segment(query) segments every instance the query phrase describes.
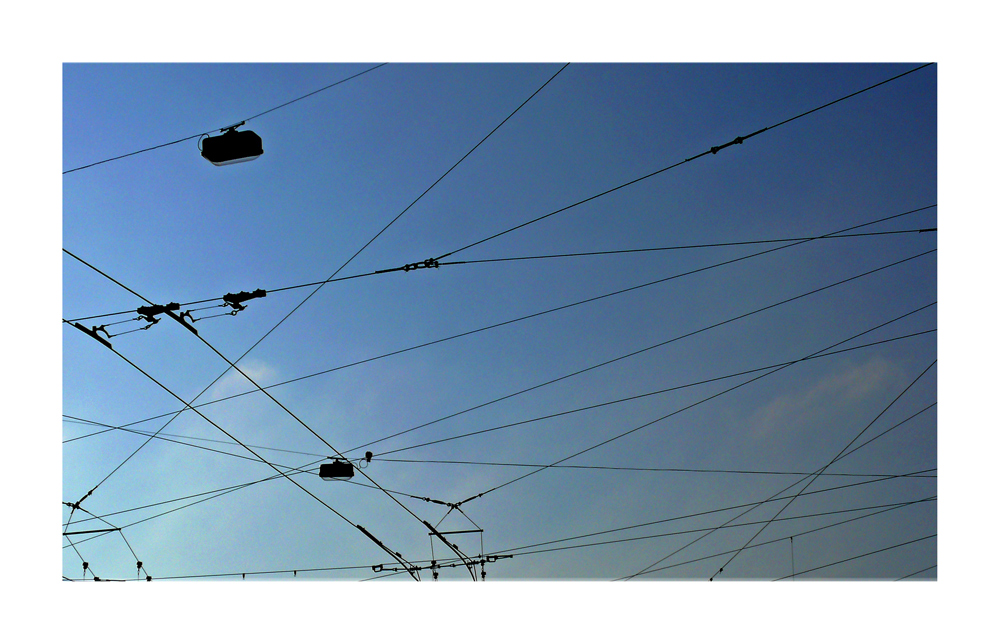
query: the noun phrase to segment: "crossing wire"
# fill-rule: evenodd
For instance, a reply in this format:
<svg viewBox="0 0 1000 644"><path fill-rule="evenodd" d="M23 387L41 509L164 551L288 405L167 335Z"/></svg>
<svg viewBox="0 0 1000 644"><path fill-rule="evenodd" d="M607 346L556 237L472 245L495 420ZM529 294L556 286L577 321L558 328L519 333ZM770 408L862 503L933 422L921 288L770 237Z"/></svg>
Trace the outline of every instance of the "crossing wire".
<svg viewBox="0 0 1000 644"><path fill-rule="evenodd" d="M615 532L688 518L726 511L734 508L722 508L720 509L648 523L574 537L570 537L541 543L495 551L494 555L516 556L542 553L570 549L627 542L637 539L633 538L612 540L551 549L531 550L526 549ZM794 536L803 535L859 520L877 514L898 509L919 503L937 500L934 496L914 501L859 507L779 519L785 521L844 513L862 511L875 508L887 508L883 510L800 533ZM359 566L349 566L283 569L224 573L214 573L158 577L159 580L188 579L248 575L267 575L303 572L318 572L338 570L355 570L372 568L368 564ZM644 537L638 539L681 534L692 531L684 531ZM809 492L806 494L817 494L841 488L837 487ZM918 476L918 474L886 476L887 479L902 476ZM429 560L415 560L414 563L429 563ZM751 546L751 548L769 544L774 542L769 542ZM450 563L452 559L441 559L441 563ZM874 482L864 482L856 485L863 485ZM526 550L523 552L514 552L518 550Z"/></svg>
<svg viewBox="0 0 1000 644"><path fill-rule="evenodd" d="M771 239L679 245L660 247L540 255L494 258L445 262L440 262L439 266L451 266L531 260L629 254L681 250L715 248L750 245L758 245L799 241L827 240L874 236L897 235L916 233L937 232L937 228L914 229L833 235L814 237L773 238ZM376 270L371 272L271 289L263 289L269 294L363 277L388 274L406 270L408 266ZM135 310L130 310L68 319L69 323L133 313ZM181 307L218 301L225 298L219 297L180 303ZM143 318L129 318L117 322L105 323L105 327ZM937 206L934 204L912 212L916 212ZM231 312L219 315L232 315Z"/></svg>
<svg viewBox="0 0 1000 644"><path fill-rule="evenodd" d="M797 573L799 575L837 565L883 552L933 538L936 538L937 534L934 534L897 544L838 561L813 568ZM774 580L779 581L788 578L788 575Z"/></svg>
<svg viewBox="0 0 1000 644"><path fill-rule="evenodd" d="M791 365L795 361L789 361L715 377L708 379L627 397L512 423L397 449L380 453L378 460L402 462L430 462L428 461L408 461L400 459L385 459L385 455L438 443L486 433L501 429L517 426L578 412L620 403L740 376L785 365ZM832 356L936 332L936 329L932 329L829 352L805 359L810 360ZM62 441L65 443L97 435L116 429L141 435L150 436L149 432L129 429L123 426L112 426L92 421L88 421L63 414L64 417L91 424L111 428L102 431ZM251 447L310 456L321 456L317 454L265 446L251 445ZM182 436L173 434L162 434L168 436L228 444L234 444L218 440L199 437ZM930 304L867 331L866 333L928 308ZM170 441L185 444L180 441Z"/></svg>
<svg viewBox="0 0 1000 644"><path fill-rule="evenodd" d="M393 219L387 224L358 251L335 271L330 276L327 281L331 280L358 255L373 242L425 195L477 148L525 105L562 71L569 63L562 67L529 97L523 102L506 118L498 125L438 179ZM232 369L235 369L235 363L240 361L265 339L306 302L322 288L323 284L320 284L313 292L306 296L302 301L280 320L262 337L241 355L235 362L231 362L202 339L206 344L229 364L229 367L225 370L200 392L191 402L195 401ZM88 264L78 257L62 249L76 259L82 262L131 293L150 304L153 304L105 273ZM165 428L175 419L179 416L183 409L176 412L161 428L161 430ZM236 369L253 383L257 390L263 391L266 395L274 400L270 394L262 389L240 370ZM397 500L392 499L398 504L409 512L409 509L404 506ZM326 442L308 427L307 428L311 432L325 442ZM93 489L84 497L85 498L93 493ZM188 404L186 408L195 409ZM289 412L288 413L297 419L299 419ZM146 443L139 447L140 450ZM65 318L63 321L68 322ZM327 446L333 448L327 444Z"/></svg>
<svg viewBox="0 0 1000 644"><path fill-rule="evenodd" d="M204 420L218 429L243 447L258 459L271 467L277 472L346 522L358 529L367 536L384 550L392 555L399 561L400 565L406 566L410 565L396 553L390 550L361 526L352 522L331 506L308 490L277 467L266 460L249 447L242 443L231 434L209 419L197 410L193 410ZM132 367L151 380L169 394L188 407L191 408L183 399L108 344L109 349ZM415 580L420 581L416 575L412 575Z"/></svg>
<svg viewBox="0 0 1000 644"><path fill-rule="evenodd" d="M609 529L585 534L494 551L498 553L508 553L521 550L619 532L687 519L745 508L754 509L772 501L777 502L792 496L777 496L773 495L765 500L746 503L711 510L703 511L616 528ZM930 472L936 472L936 468L932 468L903 474L886 475L877 479L843 484L806 492L802 496L817 495L852 488L871 485L892 480L905 479L924 478Z"/></svg>
<svg viewBox="0 0 1000 644"><path fill-rule="evenodd" d="M169 146L186 141L198 138L210 134L217 130L213 129L211 130L166 143L150 147L126 154L106 159L71 169L63 172L63 175L112 161L136 155L145 152ZM346 78L270 109L251 117L243 120L245 122L286 106L367 73L387 64L388 63L382 63Z"/></svg>
<svg viewBox="0 0 1000 644"><path fill-rule="evenodd" d="M343 454L335 448L319 434L283 404L275 398L268 392L263 390L252 378L220 352L210 343L206 340L195 330L194 335L213 352L221 358L233 369L249 381L255 387L263 393L273 402L277 405L304 428L311 433L339 456L339 457L344 458ZM393 501L420 523L424 525L424 521L405 505L389 492L383 488L366 473L361 470L361 474L370 482L381 490ZM69 252L63 250L79 261L110 279L152 306L154 304L144 297L136 293L116 280L99 270L94 266ZM356 526L364 533L384 549L389 550L376 539L369 534L365 529L360 526ZM86 495L89 496L102 483L108 478L124 464L124 461L110 474ZM131 455L126 460L126 461L148 443L153 437L152 435ZM246 445L240 442L241 445L259 459L264 460ZM214 423L209 422L218 428L235 441L236 440L233 436ZM168 390L166 390L189 408L188 404ZM124 357L108 345L107 346L113 351L124 359ZM204 415L198 412L200 417L207 419ZM179 323L184 324L182 320L175 318ZM271 465L275 470L280 472L277 467ZM305 490L298 483L294 484ZM139 368L129 361L137 370ZM154 383L161 384L160 383L154 379ZM418 580L415 574L413 579ZM348 520L337 513L346 521ZM144 372L140 370L145 375L149 375Z"/></svg>
<svg viewBox="0 0 1000 644"><path fill-rule="evenodd" d="M206 498L154 515L145 518L122 526L126 528L199 504L254 485L279 479L287 474L283 473L273 475L257 480L204 492L187 495L178 498L148 504L128 509L105 513L100 517L107 517L127 513L186 500L201 496ZM318 468L312 467L327 459L323 458L296 468L289 475L317 472ZM90 521L90 519L78 520L74 525ZM70 525L69 521L64 527Z"/></svg>
<svg viewBox="0 0 1000 644"><path fill-rule="evenodd" d="M397 355L429 346L476 334L499 327L567 309L602 299L615 296L657 284L741 261L787 248L816 239L820 239L848 231L872 225L936 207L936 204L927 206L885 217L829 233L823 236L759 252L670 276L635 286L541 311L479 328L430 341L375 356L274 384L262 389L268 389L281 386ZM244 392L228 396L194 406L201 407L257 392L256 388ZM175 417L186 410L182 409L128 423L126 426L134 425L171 415ZM194 400L199 398L228 371L228 369L200 393ZM237 363L256 346L256 344L236 360ZM412 431L424 426L418 426L402 432ZM379 440L387 439L401 434L395 434ZM503 399L499 399L484 404L484 406ZM755 310L744 317L760 312ZM432 421L439 422L452 416ZM571 377L578 374L573 373L563 378ZM479 408L474 407L459 413ZM349 452L364 446L349 449ZM630 357L630 354L618 359ZM593 369L604 365L595 365ZM552 383L543 383L540 387ZM641 351L650 350L656 346Z"/></svg>
<svg viewBox="0 0 1000 644"><path fill-rule="evenodd" d="M607 444L704 403L756 381L769 376L791 365L785 365L755 377L661 417L608 439L550 464L555 465ZM551 466L547 466L528 473L465 499L461 503L467 502L499 489L545 470ZM812 356L825 352L853 339L857 335L810 354ZM920 257L934 251L928 251L875 270L880 270L884 268Z"/></svg>
<svg viewBox="0 0 1000 644"><path fill-rule="evenodd" d="M841 458L848 449L880 418L936 364L937 360L936 358L901 392L847 445L828 463L819 472L820 475L831 465ZM742 551L749 544L767 528L770 522L768 522L749 540L745 546L732 555L732 557L720 568L719 573L723 572L723 568L731 563ZM776 513L772 519L776 518L789 506L795 501L797 497L817 479L814 478L807 482L805 486Z"/></svg>
<svg viewBox="0 0 1000 644"><path fill-rule="evenodd" d="M716 528L704 527L631 537L625 537L617 539L526 551L514 553L515 556L544 553L606 545L612 545L631 542L710 531ZM791 521L810 518L814 518L875 509L883 512L895 510L921 503L936 501L934 496L916 500L835 510L782 518L777 521ZM737 528L757 525L766 521L762 520L726 525L725 528ZM848 520L848 522L880 514L882 512L874 512L866 515ZM782 541L789 537L783 537L767 543ZM825 527L833 527L847 522L839 522ZM549 543L557 543L569 539L561 539ZM517 549L509 549L496 552L509 552ZM535 546L525 546L529 548Z"/></svg>
<svg viewBox="0 0 1000 644"><path fill-rule="evenodd" d="M381 452L378 460L389 460L383 456L468 437L481 435L495 431L528 424L540 421L621 403L719 381L731 378L776 368L790 366L797 363L835 355L859 349L883 344L900 339L895 338L831 352L744 371L668 388L586 406L541 416L484 429L465 433ZM903 338L913 337L936 331L932 330L908 335ZM864 333L868 333L876 329L870 329Z"/></svg>
<svg viewBox="0 0 1000 644"><path fill-rule="evenodd" d="M644 180L680 166L709 154L715 154L723 148L736 144L741 144L748 139L769 130L772 130L798 119L903 77L907 75L930 66L935 63L927 63L835 100L770 126L765 127L745 136L738 136L731 142L718 146L713 146L708 150L679 162L625 183L544 215L535 218L508 229L439 256L434 259L440 260L537 222Z"/></svg>
<svg viewBox="0 0 1000 644"><path fill-rule="evenodd" d="M792 535L791 536L802 536L835 527L880 514L892 511L918 503L936 499L934 496L908 503L898 508L891 508L874 512L873 513L823 526ZM681 562L649 570L640 574L645 574L678 567L727 555L736 550L729 550L688 560ZM761 547L784 541L785 537L782 537L751 545L748 549ZM623 579L629 579L630 577L620 578ZM798 575L803 574L800 572L795 574Z"/></svg>
<svg viewBox="0 0 1000 644"><path fill-rule="evenodd" d="M857 440L857 437L843 449L839 455L832 460L826 465L821 468L791 484L780 490L767 499L770 500L785 492L793 487L794 487L810 478L810 477L815 477L824 472L831 465L845 458L848 454L844 453L849 446L853 444L854 440ZM637 576L651 572L655 571L660 569L653 569L653 566L655 566L676 554L681 551L692 545L701 539L712 534L712 531L686 544L680 548L663 557L656 562L649 565L645 568L636 573L634 573L620 579L629 580ZM755 506L739 514L720 526L719 528L723 527L730 522L736 520L757 507L759 506ZM803 494L809 494L803 491L810 485L812 481L806 485L801 490L790 498L789 503L790 504L792 500ZM747 542L743 547L743 548L730 552L734 552L733 558L743 550L749 546L753 539ZM920 413L922 413L934 405L930 405L913 416L901 422L907 422L911 418L912 418ZM899 423L888 430L879 434L876 438L885 434L899 426L899 425L903 423ZM721 569L716 573L716 575L722 572L726 566L730 562L728 562L719 568ZM936 361L931 363L925 371L921 373L921 377ZM875 420L882 415L886 411L884 409ZM913 383L911 383L903 393L905 393ZM858 436L859 438L862 433L867 430L868 429L864 430ZM869 441L865 444L867 444L873 441ZM890 407L894 403L890 403ZM814 482L817 478L813 478ZM714 578L714 574L710 581ZM918 381L920 376L919 375L917 379ZM875 423L874 419L872 422ZM855 449L851 452L856 451ZM916 381L914 379L914 384ZM732 561L732 558L729 560ZM897 399L898 401L898 396Z"/></svg>

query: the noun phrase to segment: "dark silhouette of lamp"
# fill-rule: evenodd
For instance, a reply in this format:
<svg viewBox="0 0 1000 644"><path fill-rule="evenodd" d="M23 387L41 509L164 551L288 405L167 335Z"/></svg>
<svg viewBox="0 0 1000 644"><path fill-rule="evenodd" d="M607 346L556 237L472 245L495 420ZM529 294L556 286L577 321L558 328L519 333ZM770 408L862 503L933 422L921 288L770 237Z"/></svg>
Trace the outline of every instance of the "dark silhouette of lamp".
<svg viewBox="0 0 1000 644"><path fill-rule="evenodd" d="M349 461L337 459L330 463L320 464L319 475L323 480L335 481L333 480L348 480L354 476L354 465Z"/></svg>
<svg viewBox="0 0 1000 644"><path fill-rule="evenodd" d="M253 131L239 131L235 129L246 122L242 122L238 124L224 129L223 135L203 139L201 143L201 150L202 156L217 166L229 165L254 160L263 154L262 139Z"/></svg>

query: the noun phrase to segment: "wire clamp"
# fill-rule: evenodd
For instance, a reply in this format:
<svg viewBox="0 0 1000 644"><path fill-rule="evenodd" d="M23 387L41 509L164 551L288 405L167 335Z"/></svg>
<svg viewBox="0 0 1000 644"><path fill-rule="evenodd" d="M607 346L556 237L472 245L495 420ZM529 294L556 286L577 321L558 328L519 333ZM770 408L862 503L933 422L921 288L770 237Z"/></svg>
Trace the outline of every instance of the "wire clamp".
<svg viewBox="0 0 1000 644"><path fill-rule="evenodd" d="M405 273L411 270L415 270L425 268L439 268L439 262L433 258L429 258L419 262L404 265L402 269Z"/></svg>
<svg viewBox="0 0 1000 644"><path fill-rule="evenodd" d="M372 568L373 572L378 573L383 571L384 566L383 564L379 564L377 565L373 565Z"/></svg>
<svg viewBox="0 0 1000 644"><path fill-rule="evenodd" d="M263 289L258 289L252 292L242 291L236 294L228 293L223 296L224 305L230 306L238 312L247 309L242 303L248 300L262 297L266 297L266 291Z"/></svg>
<svg viewBox="0 0 1000 644"><path fill-rule="evenodd" d="M180 304L175 302L164 305L139 306L136 311L142 318L151 323L157 323L159 320L153 316L173 311L176 311L180 309Z"/></svg>

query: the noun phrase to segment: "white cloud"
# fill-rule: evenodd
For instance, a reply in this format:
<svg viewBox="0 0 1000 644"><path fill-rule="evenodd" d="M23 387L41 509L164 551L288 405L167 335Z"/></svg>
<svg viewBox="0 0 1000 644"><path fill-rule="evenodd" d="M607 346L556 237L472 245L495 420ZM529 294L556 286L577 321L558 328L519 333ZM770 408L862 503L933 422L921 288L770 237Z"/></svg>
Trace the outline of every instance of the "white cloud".
<svg viewBox="0 0 1000 644"><path fill-rule="evenodd" d="M235 395L254 388L247 378L234 369L230 369L212 388L207 399L215 399ZM276 381L278 372L270 366L259 360L249 360L245 363L236 366L260 386L265 386Z"/></svg>
<svg viewBox="0 0 1000 644"><path fill-rule="evenodd" d="M898 370L882 356L874 356L865 363L846 365L815 382L812 386L778 396L754 412L750 419L751 435L758 439L768 437L775 433L795 431L805 423L809 423L819 418L828 418L846 406L855 406L873 393L884 389L886 385L896 379Z"/></svg>

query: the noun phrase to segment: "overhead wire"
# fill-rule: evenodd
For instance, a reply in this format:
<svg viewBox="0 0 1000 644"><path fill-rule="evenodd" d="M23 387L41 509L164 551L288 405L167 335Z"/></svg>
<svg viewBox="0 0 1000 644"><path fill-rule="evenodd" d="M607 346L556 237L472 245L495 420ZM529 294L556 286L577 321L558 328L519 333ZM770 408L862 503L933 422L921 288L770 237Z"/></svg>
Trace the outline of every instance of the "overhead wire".
<svg viewBox="0 0 1000 644"><path fill-rule="evenodd" d="M118 430L139 435L149 436L154 433L136 430L121 426L108 425L91 421L84 421L75 417L63 414L64 418L68 418L99 426L108 427L104 431L62 441L65 443L73 441L103 433L106 431ZM236 443L203 437L164 433L160 432L156 438L170 437L232 445L236 445ZM313 453L274 447L255 445L247 443L251 448L274 451L307 456L319 456L323 458L329 458L320 454ZM196 447L202 447L179 441L169 441ZM248 458L241 455L237 455L226 452L218 452L242 458Z"/></svg>
<svg viewBox="0 0 1000 644"><path fill-rule="evenodd" d="M213 352L221 358L233 369L241 375L279 407L304 428L311 433L325 445L337 454L338 456L343 458L343 454L335 448L324 438L313 429L286 406L275 398L268 392L261 389L254 379L238 367L195 330L194 335L206 346ZM384 492L388 497L419 522L424 523L424 521L419 517L409 508L389 492L383 488L366 473L361 470L361 475L365 477L370 482ZM131 290L101 271L100 271L87 262L69 252L63 250L79 261L92 268L132 293L137 295L141 299L152 305L153 303L144 297ZM388 550L381 542L374 538L362 526L354 525L358 528L384 549ZM154 379L153 380L190 409L188 404L164 386ZM209 420L209 422L222 431L233 440L237 440L233 436L213 422ZM239 444L263 461L264 459L254 452L249 447L242 443ZM129 458L145 446L154 436L150 436ZM123 465L123 462L94 488L95 489ZM296 482L291 481L297 486L304 490L306 489ZM208 420L202 413L196 411L203 419ZM126 359L127 362L137 369L138 367ZM280 472L274 465L264 461L275 469ZM351 522L338 513L337 514L346 521ZM185 323L175 317L181 324ZM115 351L115 353L124 358L121 354ZM88 497L94 491L93 489L88 494ZM149 376L145 372L140 369L143 374ZM419 580L415 575L414 580Z"/></svg>
<svg viewBox="0 0 1000 644"><path fill-rule="evenodd" d="M568 65L568 63L562 67L540 87L524 101L509 115L468 152L454 164L429 187L414 200L353 255L336 270L327 280L331 280L356 257L373 242L435 186L441 181L456 167L525 105L536 95ZM320 284L313 292L308 295L255 343L232 363L201 337L202 341L227 362L230 366L198 394L192 402L200 397L231 369L236 369L235 364L243 359L247 355L306 302L322 288L323 284ZM262 389L241 370L237 370L253 383L255 387L277 403L304 426L332 449L329 444L282 405L267 392ZM95 270L134 295L145 301L150 302L108 275L92 266L73 254L66 251L71 256L89 266ZM394 497L393 500L411 514L414 514ZM182 412L178 411L161 429L165 427ZM189 404L186 408L192 408Z"/></svg>
<svg viewBox="0 0 1000 644"><path fill-rule="evenodd" d="M764 240L678 245L659 247L601 251L596 251L496 258L445 262L439 262L440 266L506 262L514 261L598 256L681 250L713 248L801 241L827 240L874 236L895 235L914 233L936 232L938 228L924 228L920 229L858 233L812 237L777 238Z"/></svg>
<svg viewBox="0 0 1000 644"><path fill-rule="evenodd" d="M524 420L417 444L382 452L378 456L380 461L417 462L398 459L385 459L386 455L491 432L570 414L634 400L749 374L781 366L792 365L795 361L779 363L742 371L635 395ZM904 335L812 356L804 360L812 360L836 355L936 332L936 328ZM266 449L311 456L320 456L319 454L255 445L250 445L258 449ZM870 332L925 309L935 303L931 303L869 330ZM115 426L109 426L88 421L95 424L147 436L151 433ZM213 439L165 434L169 436L229 444L234 444ZM64 443L104 433L104 431L62 441ZM380 442L376 441L362 446L364 447ZM344 451L349 454L352 449ZM75 417L63 415L69 418Z"/></svg>
<svg viewBox="0 0 1000 644"><path fill-rule="evenodd" d="M806 573L822 569L852 561L884 552L897 548L927 540L927 539L936 538L937 533L900 543L837 561L808 569L797 573L800 576ZM774 581L779 581L788 578L788 576L776 578Z"/></svg>
<svg viewBox="0 0 1000 644"><path fill-rule="evenodd" d="M137 151L96 162L73 168L69 170L63 171L63 175L109 162L132 156L149 151L170 146L175 144L205 136L219 129L220 128L214 128L207 131L166 143L142 149ZM243 120L248 121L286 106L330 88L350 80L386 65L388 63L382 63L319 89Z"/></svg>
<svg viewBox="0 0 1000 644"><path fill-rule="evenodd" d="M831 465L838 461L851 446L901 398L908 391L936 364L937 360L936 358L867 425L828 463L818 472L821 474ZM776 513L772 519L776 518L789 506L798 498L798 496L817 479L814 477ZM742 547L720 568L719 573L727 566L742 552ZM770 522L768 522L745 544L748 545L762 532L767 528Z"/></svg>
<svg viewBox="0 0 1000 644"><path fill-rule="evenodd" d="M702 527L667 532L579 544L514 553L516 556L560 551L606 545L613 545L674 536L678 536L710 531L713 527ZM912 501L890 503L826 511L780 518L779 521L793 521L870 510L879 510L883 512L905 508L916 504L934 501L934 497L929 497ZM724 528L739 528L759 525L767 520L761 520L729 524ZM873 513L852 519L857 520L880 514L880 512ZM841 525L845 522L839 522L826 527ZM774 541L781 541L789 537L783 537ZM497 552L510 552L506 550Z"/></svg>
<svg viewBox="0 0 1000 644"><path fill-rule="evenodd" d="M937 568L937 563L930 566L910 574L906 575L895 580L896 581L901 581L932 569Z"/></svg>
<svg viewBox="0 0 1000 644"><path fill-rule="evenodd" d="M582 300L566 305L559 306L468 331L426 342L335 367L270 385L262 389L268 389L285 385L393 356L467 336L476 334L499 327L555 312L654 285L663 282L691 275L700 272L794 246L798 244L808 242L796 242L788 245L771 249L689 271L677 274L621 290ZM823 237L837 234L919 212L937 206L935 204L881 218L829 233ZM126 424L125 426L135 425L171 415L175 418L185 410L181 409L136 421ZM257 392L255 388L247 391L213 400L193 407L201 407ZM227 370L195 397L192 403L199 398L229 370ZM421 425L383 438L378 440L384 440L422 427L427 425ZM458 413L460 414L502 400L498 399ZM237 363L261 341L259 341L235 361ZM760 312L765 309L749 312L744 317ZM452 417L448 416L431 422L438 422ZM564 377L572 377L589 369L580 372L571 374ZM660 345L655 345L636 353L655 348ZM539 387L559 381L557 380L541 384ZM632 357L630 353L617 359ZM346 450L350 452L365 445ZM773 306L781 305L787 302L779 302ZM724 324L736 319L719 323ZM590 368L599 368L602 364ZM807 292L802 297L812 294ZM702 329L697 333L709 329ZM270 330L275 330L277 325Z"/></svg>
<svg viewBox="0 0 1000 644"><path fill-rule="evenodd" d="M98 516L105 517L119 515L168 504L175 503L198 497L207 497L188 504L126 524L122 528L126 528L199 504L254 485L279 479L285 476L291 476L304 473L313 473L319 469L313 467L321 461L327 459L323 458L298 467L293 471L286 473L276 474L260 479L199 493L191 494L164 501L155 502L123 510L109 512ZM76 524L83 523L91 519L78 520ZM70 525L69 521L64 527Z"/></svg>
<svg viewBox="0 0 1000 644"><path fill-rule="evenodd" d="M614 436L554 462L550 465L555 465L600 447L690 409L761 379L765 378L792 365L785 365L777 368L728 388L717 393L632 429ZM487 494L545 470L550 466L546 466L530 472L465 499L461 503L480 498ZM841 341L810 354L812 356L828 351L855 338L868 332L866 331ZM921 254L902 261L907 261L925 254ZM797 364L800 360L792 364Z"/></svg>
<svg viewBox="0 0 1000 644"><path fill-rule="evenodd" d="M868 91L934 64L927 63L835 100L770 126L765 127L745 136L739 136L732 141L720 146L715 146L701 153L622 184L567 206L537 217L505 230L436 257L437 261L515 231L562 212L675 168L694 160L710 154L715 154L720 150L734 144L742 144L745 140L769 130L772 130L798 119Z"/></svg>
<svg viewBox="0 0 1000 644"><path fill-rule="evenodd" d="M164 436L127 428L111 426L109 430L119 430L124 432L131 433L158 439L159 440L232 457L247 460L258 462L257 459L241 454L236 454L213 448L171 438ZM294 467L282 464L272 461L274 465L291 471L299 469ZM272 448L250 445L256 449L266 449L285 452L291 452L291 450L287 450L276 448ZM305 455L320 456L324 459L329 457L316 454L307 454L300 452L292 452ZM226 444L237 445L233 441ZM199 440L212 440L210 439L196 439Z"/></svg>
<svg viewBox="0 0 1000 644"><path fill-rule="evenodd" d="M767 499L685 514L616 528L608 529L570 537L566 537L510 548L496 550L495 553L513 553L518 550L522 550L620 532L657 525L745 508L753 509L770 502L774 502L790 498L791 495L783 497L773 495ZM896 475L888 475L880 479L843 484L806 492L804 496L817 495L846 489L872 485L893 480L914 478L932 471L937 471L935 468Z"/></svg>
<svg viewBox="0 0 1000 644"><path fill-rule="evenodd" d="M917 501L909 502L901 506L873 512L871 514L842 521L797 533L790 536L799 537L835 527L873 516L889 512L918 503L935 499L933 496ZM639 574L648 574L704 561L730 554L736 550L729 550L699 557L681 562L648 570ZM788 537L783 536L771 540L750 545L748 549L762 547L783 541ZM798 571L795 576L801 575L804 571ZM629 576L615 580L629 579Z"/></svg>
<svg viewBox="0 0 1000 644"><path fill-rule="evenodd" d="M930 232L936 232L937 228L913 229L862 233L834 234L823 236L780 238L731 242L719 242L656 247L582 252L493 258L445 262L438 262L438 266L451 266L547 259L584 257L714 248L794 242L843 239L859 237L895 235ZM406 270L406 266L377 270L359 274L270 289L261 289L270 294L364 277L383 275ZM136 310L130 310L73 318L68 318L68 322L75 322L127 314L134 314ZM216 297L180 303L181 307L218 301L225 298ZM143 318L129 318L121 321L105 323L104 327L142 319ZM935 204L906 213L910 214L935 207ZM234 315L230 312L220 315Z"/></svg>
<svg viewBox="0 0 1000 644"><path fill-rule="evenodd" d="M859 349L883 344L900 339L919 336L937 330L930 330L850 348L771 365L738 372L685 384L594 404L514 422L479 430L472 431L443 438L380 452L378 460L384 460L387 455L460 439L484 434L503 429L520 426L540 421L604 407L689 388L771 369L790 366L797 363L835 355ZM362 447L369 446L374 443L370 443ZM869 329L868 333L876 329Z"/></svg>
<svg viewBox="0 0 1000 644"><path fill-rule="evenodd" d="M513 259L521 259L519 258L508 258L505 260L480 260L483 261L509 261ZM787 119L789 120L784 122L787 122L793 120L795 119L794 118L799 118L800 117L793 117L793 118L793 119ZM258 387L258 389L264 390L263 389L263 388ZM471 262L462 262L465 263L473 263ZM804 114L803 114L799 116L804 116ZM185 407L186 410L189 407ZM773 127L778 127L776 126L770 126ZM704 153L702 154L708 154L706 153L708 152ZM837 99L840 100L844 100L842 99ZM910 71L914 71L916 70L912 70ZM885 81L883 82L887 82L889 81ZM815 109L819 109L821 108L817 108ZM863 90L861 91L866 91L864 90ZM907 73L909 73L908 71ZM892 80L891 78L890 80ZM814 109L813 111L815 111ZM456 250L455 252L457 252ZM931 252L930 250L929 252ZM252 380L251 382L253 382ZM256 384L255 382L254 384ZM186 402L185 404L187 404Z"/></svg>
<svg viewBox="0 0 1000 644"><path fill-rule="evenodd" d="M285 478L339 517L365 534L384 550L399 558L399 564L406 566L410 565L397 553L393 553L361 526L352 522L345 516L297 482L276 466L269 462L206 416L197 410L193 410L203 419L224 433L231 439L238 443L264 463L268 465ZM169 394L187 406L186 402L172 391L119 352L109 346L108 348L128 364L151 380ZM415 580L420 580L416 575L412 575Z"/></svg>
<svg viewBox="0 0 1000 644"><path fill-rule="evenodd" d="M776 476L797 476L810 475L813 473L796 471L756 470L713 468L646 467L587 465L555 465L550 467L556 469L639 472L715 474ZM538 468L546 465L538 463L519 463L452 460L422 459L390 459L380 458L379 461L418 464L446 464L503 467ZM884 473L825 473L821 476L863 478L873 478L891 476ZM920 478L936 478L936 475L921 475Z"/></svg>
<svg viewBox="0 0 1000 644"><path fill-rule="evenodd" d="M772 499L803 482L808 480L810 477L814 477L810 482L796 493L789 498L789 505L792 500L803 494L809 494L805 491L811 482L816 480L815 477L824 472L831 465L843 459L847 455L843 452L854 442L853 439L849 445L842 450L840 454L828 463L822 467L816 470L811 474L806 476L774 493L768 500ZM647 566L638 572L621 578L625 580L629 580L637 576L651 572L654 570L653 567L666 560L700 540L700 539L710 535L713 532L709 532L686 544L680 548L671 552L657 561ZM918 415L937 404L935 403L926 407L912 416L894 426L890 428L890 432L893 429L906 422L917 415ZM728 521L720 526L719 527L723 527L730 522L736 520L757 507L759 506L754 506L747 510L732 518ZM743 546L743 548L732 551L730 551L734 553L733 558L740 552L748 546L749 546L753 539L752 539ZM729 562L725 562L727 563L721 566L719 571L713 575L710 581L715 578L714 576L722 572L726 566ZM875 420L885 412L884 408L883 411L877 416ZM888 431L882 432L879 436L885 435ZM925 371L921 373L921 377L927 370L926 368ZM909 385L903 393L910 388ZM763 529L763 528L757 533L759 534ZM917 382L914 379L913 383ZM865 433L863 429L862 434ZM789 506L787 503L785 507ZM934 362L930 365L933 366ZM731 563L732 559L731 557L730 561ZM892 403L890 403L891 408ZM873 441L868 441L869 443ZM756 538L756 535L753 537ZM919 380L919 376L917 379ZM912 386L912 382L910 386ZM872 421L873 423L876 421ZM857 435L860 436L861 434Z"/></svg>
<svg viewBox="0 0 1000 644"><path fill-rule="evenodd" d="M726 511L733 508L723 508L700 513L606 531L495 551L495 555L514 556L537 554L554 551L630 542L635 540L677 535L711 529L706 528L589 543L550 549L528 550L542 546L646 526L656 523L670 522L693 517ZM864 511L870 509L882 509L879 511L802 532L792 536L799 536L827 529L866 518L871 516L921 503L933 501L937 498L933 496L922 499L829 511L778 519L782 521L788 521ZM302 572L321 572L341 570L355 570L372 568L368 565L319 567L309 568L291 568L220 573L208 573L157 577L158 580L168 580L255 575L272 575ZM818 494L838 488L830 488L822 490L815 490L806 494ZM907 477L915 475L908 474L891 476L887 478ZM754 545L751 548L770 544L778 540ZM428 563L428 560L414 560L415 564ZM739 527L759 523L753 522L730 527ZM450 563L452 560L442 558L441 563ZM865 482L856 486L873 482Z"/></svg>

